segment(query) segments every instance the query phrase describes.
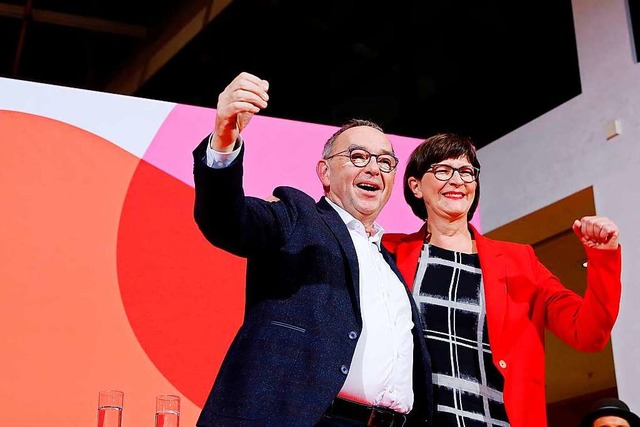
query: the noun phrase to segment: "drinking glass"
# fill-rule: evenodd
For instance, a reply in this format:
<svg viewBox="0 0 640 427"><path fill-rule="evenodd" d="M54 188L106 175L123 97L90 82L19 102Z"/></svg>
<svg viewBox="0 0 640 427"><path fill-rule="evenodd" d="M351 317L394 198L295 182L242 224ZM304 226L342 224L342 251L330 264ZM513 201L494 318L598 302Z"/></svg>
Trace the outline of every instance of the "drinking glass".
<svg viewBox="0 0 640 427"><path fill-rule="evenodd" d="M121 427L122 418L123 402L124 393L122 391L114 390L105 390L99 392L98 409L98 427Z"/></svg>
<svg viewBox="0 0 640 427"><path fill-rule="evenodd" d="M180 397L176 395L163 394L156 397L155 427L179 427L180 407Z"/></svg>

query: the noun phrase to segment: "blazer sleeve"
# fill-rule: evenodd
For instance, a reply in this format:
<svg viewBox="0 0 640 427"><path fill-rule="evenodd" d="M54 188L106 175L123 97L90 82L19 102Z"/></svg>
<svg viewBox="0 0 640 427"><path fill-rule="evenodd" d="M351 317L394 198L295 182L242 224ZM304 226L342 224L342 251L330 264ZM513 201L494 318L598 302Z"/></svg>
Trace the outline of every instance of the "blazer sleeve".
<svg viewBox="0 0 640 427"><path fill-rule="evenodd" d="M529 246L530 256L536 280L541 287L543 301L546 306L546 325L552 332L569 345L581 351L592 352L602 350L609 340L611 331L618 316L621 293L621 250L619 246L617 250L605 250L586 248L588 261L587 274L587 288L583 298L564 287L560 282L535 256L533 249Z"/></svg>
<svg viewBox="0 0 640 427"><path fill-rule="evenodd" d="M283 202L271 202L253 197L246 197L243 188L243 170L244 144L238 156L228 167L217 169L208 167L204 160L207 138L193 151L194 163L195 201L194 206L194 219L206 239L215 246L242 257L247 257L254 253L275 249L282 246L288 232L295 222L295 214Z"/></svg>

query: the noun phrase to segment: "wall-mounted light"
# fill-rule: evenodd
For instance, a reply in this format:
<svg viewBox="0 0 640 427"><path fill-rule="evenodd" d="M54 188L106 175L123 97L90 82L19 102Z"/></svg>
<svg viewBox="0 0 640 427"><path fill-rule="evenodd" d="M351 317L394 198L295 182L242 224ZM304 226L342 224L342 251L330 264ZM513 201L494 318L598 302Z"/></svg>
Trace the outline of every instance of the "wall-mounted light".
<svg viewBox="0 0 640 427"><path fill-rule="evenodd" d="M621 124L620 120L615 119L617 120L612 120L607 123L605 127L606 137L607 141L611 140L617 136L621 133Z"/></svg>

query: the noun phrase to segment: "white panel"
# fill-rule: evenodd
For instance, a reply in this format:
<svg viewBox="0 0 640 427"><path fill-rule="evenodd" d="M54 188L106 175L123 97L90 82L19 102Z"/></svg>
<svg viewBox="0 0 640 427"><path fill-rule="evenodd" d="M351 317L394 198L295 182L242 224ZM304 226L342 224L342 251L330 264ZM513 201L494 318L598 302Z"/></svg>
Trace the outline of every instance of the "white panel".
<svg viewBox="0 0 640 427"><path fill-rule="evenodd" d="M10 79L0 78L0 109L29 113L55 119L84 129L108 140L136 156L141 158L155 135L158 129L176 104L172 103L65 87Z"/></svg>
<svg viewBox="0 0 640 427"><path fill-rule="evenodd" d="M640 187L636 176L640 166L640 65L634 62L626 11L625 0L572 0L582 86L582 94L478 151L482 169L482 223L484 231L490 231L589 186L593 186L597 213L611 217L620 225L623 250L623 293L620 316L616 324L612 341L619 396L636 412L640 414L640 394L636 391L640 380L640 343L640 314L635 306L640 299L640 226ZM614 118L624 124L624 131L608 144L603 129Z"/></svg>

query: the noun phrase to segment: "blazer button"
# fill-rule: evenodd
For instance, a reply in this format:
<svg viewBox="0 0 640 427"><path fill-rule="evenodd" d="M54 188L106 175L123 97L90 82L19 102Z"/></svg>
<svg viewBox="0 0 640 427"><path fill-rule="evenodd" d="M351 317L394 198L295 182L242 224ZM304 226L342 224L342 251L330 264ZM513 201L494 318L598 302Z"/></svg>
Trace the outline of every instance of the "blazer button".
<svg viewBox="0 0 640 427"><path fill-rule="evenodd" d="M355 340L356 339L358 335L356 331L351 331L348 336L351 340Z"/></svg>
<svg viewBox="0 0 640 427"><path fill-rule="evenodd" d="M346 375L348 374L349 370L347 366L346 365L342 365L340 369L343 374Z"/></svg>
<svg viewBox="0 0 640 427"><path fill-rule="evenodd" d="M499 366L504 369L507 367L507 363L503 360L500 360L499 362Z"/></svg>

